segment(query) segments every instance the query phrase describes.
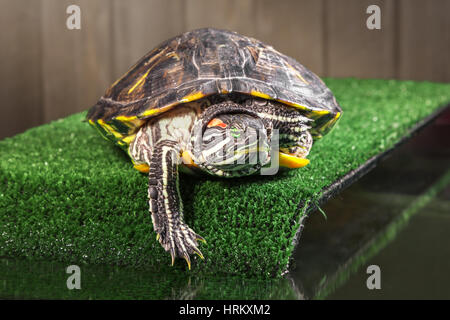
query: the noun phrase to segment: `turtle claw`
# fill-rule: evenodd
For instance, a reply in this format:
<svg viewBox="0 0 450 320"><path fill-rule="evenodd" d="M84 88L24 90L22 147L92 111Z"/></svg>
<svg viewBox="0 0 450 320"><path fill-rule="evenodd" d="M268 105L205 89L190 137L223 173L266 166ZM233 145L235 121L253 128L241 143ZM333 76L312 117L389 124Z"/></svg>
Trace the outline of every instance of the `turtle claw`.
<svg viewBox="0 0 450 320"><path fill-rule="evenodd" d="M174 248L171 248L170 252L171 256L171 266L175 265L174 264L175 259L176 255Z"/></svg>
<svg viewBox="0 0 450 320"><path fill-rule="evenodd" d="M188 267L189 270L191 270L191 263L190 258L188 254L186 254L185 256L184 254L184 259L186 260Z"/></svg>
<svg viewBox="0 0 450 320"><path fill-rule="evenodd" d="M202 253L198 248L195 248L193 249L196 254L203 260L204 260L204 257Z"/></svg>
<svg viewBox="0 0 450 320"><path fill-rule="evenodd" d="M201 251L199 250L197 241L207 242L203 238L197 234L191 229L186 225L182 223L170 233L168 232L165 234L164 232L157 238L166 251L169 251L171 256L171 264L173 267L176 257L184 258L186 260L189 271L191 268L191 262L190 255L193 253L197 254L204 261L204 257Z"/></svg>
<svg viewBox="0 0 450 320"><path fill-rule="evenodd" d="M196 235L196 240L198 241L202 241L205 245L207 243L205 239L202 237L198 235Z"/></svg>

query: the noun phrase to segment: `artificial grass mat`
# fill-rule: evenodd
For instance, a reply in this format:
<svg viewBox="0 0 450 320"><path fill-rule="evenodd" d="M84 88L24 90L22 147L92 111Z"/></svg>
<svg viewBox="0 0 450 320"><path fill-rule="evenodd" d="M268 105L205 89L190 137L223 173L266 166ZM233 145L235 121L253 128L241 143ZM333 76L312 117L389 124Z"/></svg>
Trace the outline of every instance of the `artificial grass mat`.
<svg viewBox="0 0 450 320"><path fill-rule="evenodd" d="M153 272L176 273L188 271L184 260L178 258L174 267L170 267L170 256L156 241L148 211L147 194L147 176L137 172L124 152L99 136L83 119L84 112L29 130L24 133L0 142L0 256L54 260L80 265L84 263L93 264L124 265L149 269ZM416 124L450 101L450 84L387 80L325 79L344 110L343 117L332 132L314 144L309 158L312 162L305 168L280 173L275 176L259 176L227 180L181 176L181 193L184 201L185 221L208 242L199 246L205 256L205 262L194 256L191 273L220 273L264 277L280 276L287 268L295 245L295 237L305 215L308 203L317 203L324 188L363 164L372 157L389 149L408 134Z"/></svg>

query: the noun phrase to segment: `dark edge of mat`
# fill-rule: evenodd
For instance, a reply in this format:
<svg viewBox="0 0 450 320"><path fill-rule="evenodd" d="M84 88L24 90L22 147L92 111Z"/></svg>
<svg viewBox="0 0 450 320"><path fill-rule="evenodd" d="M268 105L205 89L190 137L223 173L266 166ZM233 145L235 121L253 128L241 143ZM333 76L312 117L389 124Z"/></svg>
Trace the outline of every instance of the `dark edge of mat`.
<svg viewBox="0 0 450 320"><path fill-rule="evenodd" d="M301 218L300 225L293 239L294 250L290 258L292 259L297 248L306 221L310 214L316 210L317 208L336 196L363 176L376 167L379 162L383 160L399 147L407 142L419 133L424 128L435 120L448 109L450 111L450 103L447 103L439 108L430 115L426 117L417 123L396 143L390 148L370 158L363 164L357 168L352 170L334 182L322 189L322 194L316 203L308 202L310 203L300 202L297 208L298 212L306 209L304 216ZM287 267L282 273L283 275L289 272L290 263L288 263Z"/></svg>

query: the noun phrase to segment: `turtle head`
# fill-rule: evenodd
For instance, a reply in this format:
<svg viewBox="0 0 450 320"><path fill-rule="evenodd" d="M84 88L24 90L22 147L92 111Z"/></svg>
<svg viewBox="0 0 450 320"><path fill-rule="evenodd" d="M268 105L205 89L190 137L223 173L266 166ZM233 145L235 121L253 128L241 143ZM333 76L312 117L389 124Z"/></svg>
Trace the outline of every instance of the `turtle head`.
<svg viewBox="0 0 450 320"><path fill-rule="evenodd" d="M214 175L232 177L249 175L257 172L263 167L270 164L270 168L278 167L297 168L306 166L310 161L306 158L311 148L313 141L310 131L310 120L300 112L290 107L280 104L267 104L259 108L254 100L255 106L241 106L240 104L227 101L209 107L194 127L192 138L193 146L193 162L204 171Z"/></svg>
<svg viewBox="0 0 450 320"><path fill-rule="evenodd" d="M214 175L230 177L244 176L253 174L270 161L270 148L271 128L266 128L264 121L257 116L247 113L240 113L238 109L231 112L219 113L209 117L202 131L201 138L197 140L197 148L194 146L194 151L197 165L205 171Z"/></svg>
<svg viewBox="0 0 450 320"><path fill-rule="evenodd" d="M203 134L202 139L202 157L207 171L216 175L235 176L245 176L256 172L270 160L270 134L264 126L263 121L259 118L251 115L238 113L236 114L222 114L218 115L209 121Z"/></svg>

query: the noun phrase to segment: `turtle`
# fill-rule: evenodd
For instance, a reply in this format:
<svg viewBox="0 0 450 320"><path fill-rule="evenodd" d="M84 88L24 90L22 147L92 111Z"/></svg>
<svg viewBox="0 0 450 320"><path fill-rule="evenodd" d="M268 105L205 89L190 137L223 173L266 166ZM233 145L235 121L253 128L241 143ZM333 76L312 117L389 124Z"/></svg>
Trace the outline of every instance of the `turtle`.
<svg viewBox="0 0 450 320"><path fill-rule="evenodd" d="M144 56L120 78L112 84L94 106L89 109L86 118L103 136L125 150L130 157L135 169L148 174L148 203L156 239L171 256L172 266L177 257L184 258L191 269L191 256L194 252L203 259L203 255L199 248L199 241L207 242L184 222L182 201L179 189L179 172L226 178L238 178L265 172L277 172L268 170L277 159L280 167L301 168L308 164L307 156L314 142L330 131L342 114L342 110L331 91L320 78L294 59L279 52L272 47L256 39L230 31L211 28L203 28L184 33L163 42Z"/></svg>

